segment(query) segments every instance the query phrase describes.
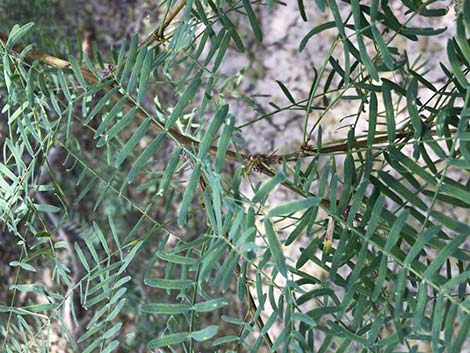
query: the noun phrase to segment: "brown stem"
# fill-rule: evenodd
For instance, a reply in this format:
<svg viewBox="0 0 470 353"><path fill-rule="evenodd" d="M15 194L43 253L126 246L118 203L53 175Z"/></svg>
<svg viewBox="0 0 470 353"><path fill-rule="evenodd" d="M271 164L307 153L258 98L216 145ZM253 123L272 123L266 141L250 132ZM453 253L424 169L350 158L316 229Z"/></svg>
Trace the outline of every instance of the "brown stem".
<svg viewBox="0 0 470 353"><path fill-rule="evenodd" d="M171 23L181 10L182 10L186 3L186 0L179 0L172 10L169 12L166 18L164 23L156 28L154 30L144 41L141 45L142 46L149 45L153 43L155 41L163 38L164 32L165 30Z"/></svg>
<svg viewBox="0 0 470 353"><path fill-rule="evenodd" d="M349 147L348 143L335 144L318 149L309 145L305 146L299 151L297 151L280 156L278 157L282 160L291 161L295 161L300 158L309 157L319 154L324 154L336 152L344 152L348 151ZM368 140L366 139L355 141L352 145L353 148L359 148L367 146ZM379 144L387 141L389 136L379 136L374 138L373 144ZM395 134L395 140L400 139L406 137L409 133L401 131Z"/></svg>

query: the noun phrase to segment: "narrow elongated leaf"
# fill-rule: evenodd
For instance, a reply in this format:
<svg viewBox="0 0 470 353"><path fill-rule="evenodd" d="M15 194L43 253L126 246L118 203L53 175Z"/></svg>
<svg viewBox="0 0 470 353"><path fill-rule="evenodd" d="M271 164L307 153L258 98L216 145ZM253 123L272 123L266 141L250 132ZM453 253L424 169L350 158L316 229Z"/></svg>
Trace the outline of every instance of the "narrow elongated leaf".
<svg viewBox="0 0 470 353"><path fill-rule="evenodd" d="M137 79L141 74L141 68L144 62L147 53L147 49L146 47L142 47L139 51L135 62L133 65L128 84L126 89L129 94L131 94L133 90L136 83Z"/></svg>
<svg viewBox="0 0 470 353"><path fill-rule="evenodd" d="M138 36L136 33L132 38L125 62L124 67L120 76L121 77L118 76L120 84L124 85L125 82L129 73L134 65L137 54L138 44ZM120 69L121 64L122 66L122 60L121 63L118 63L118 69ZM124 41L122 45L123 46L126 45ZM118 74L117 72L116 75Z"/></svg>
<svg viewBox="0 0 470 353"><path fill-rule="evenodd" d="M361 62L366 67L367 71L373 80L379 81L379 77L375 66L369 56L365 45L361 31L361 15L360 17L361 12L360 7L359 0L351 0L352 12L353 10L354 23L356 31L356 36L359 48Z"/></svg>
<svg viewBox="0 0 470 353"><path fill-rule="evenodd" d="M468 82L461 68L455 51L455 47L453 41L449 39L447 46L447 54L450 62L451 64L453 74L454 73L455 77L460 85L464 88L468 88Z"/></svg>
<svg viewBox="0 0 470 353"><path fill-rule="evenodd" d="M375 93L371 92L370 96L369 109L369 115L367 144L368 148L371 148L374 142L377 123L377 97Z"/></svg>
<svg viewBox="0 0 470 353"><path fill-rule="evenodd" d="M335 28L337 24L333 21L329 21L321 24L315 27L309 32L304 36L299 45L299 52L302 52L305 48L308 42L311 38L317 34L322 32L328 29Z"/></svg>
<svg viewBox="0 0 470 353"><path fill-rule="evenodd" d="M172 112L165 125L166 129L170 129L182 115L183 111L190 103L194 97L198 89L201 84L201 79L198 74L195 79L191 83L186 90L174 108Z"/></svg>
<svg viewBox="0 0 470 353"><path fill-rule="evenodd" d="M107 317L106 319L107 321L111 321L115 319L121 311L124 306L126 303L126 298L124 298L119 301L119 302L110 313Z"/></svg>
<svg viewBox="0 0 470 353"><path fill-rule="evenodd" d="M122 273L128 267L130 263L134 258L137 253L140 249L143 244L143 241L139 241L138 243L134 245L127 255L126 255L122 264L120 268L119 269L118 274Z"/></svg>
<svg viewBox="0 0 470 353"><path fill-rule="evenodd" d="M153 303L151 304L144 304L140 307L142 312L159 314L171 315L182 314L187 312L191 309L190 305L186 304L180 304L158 303Z"/></svg>
<svg viewBox="0 0 470 353"><path fill-rule="evenodd" d="M10 31L10 32L6 45L6 49L9 50L23 37L36 25L32 22L29 22L22 26L15 24Z"/></svg>
<svg viewBox="0 0 470 353"><path fill-rule="evenodd" d="M128 111L128 112L122 119L109 130L108 131L104 138L102 138L98 141L97 146L97 147L101 147L103 145L109 140L113 138L132 121L136 114L139 109L138 107L135 107Z"/></svg>
<svg viewBox="0 0 470 353"><path fill-rule="evenodd" d="M132 183L139 171L146 165L149 160L155 153L164 141L165 137L165 133L160 133L146 148L143 153L141 153L129 172L128 176L125 178L128 184Z"/></svg>
<svg viewBox="0 0 470 353"><path fill-rule="evenodd" d="M443 297L442 293L438 293L434 305L434 309L432 319L432 347L433 351L439 351L439 338L442 326L444 319L444 308Z"/></svg>
<svg viewBox="0 0 470 353"><path fill-rule="evenodd" d="M199 303L198 303L193 306L193 310L197 312L208 312L216 310L229 304L230 302L225 298L216 298L218 299L214 299Z"/></svg>
<svg viewBox="0 0 470 353"><path fill-rule="evenodd" d="M80 261L87 272L91 271L87 261L85 256L79 245L75 241L74 246L75 250L78 256Z"/></svg>
<svg viewBox="0 0 470 353"><path fill-rule="evenodd" d="M312 198L304 199L302 200L292 201L276 207L269 211L268 216L270 217L281 216L294 213L301 210L309 208L313 206L318 206L321 200L320 198L316 197Z"/></svg>
<svg viewBox="0 0 470 353"><path fill-rule="evenodd" d="M263 39L263 35L254 11L251 5L250 0L242 0L242 3L244 7L248 17L248 19L255 35L256 38L260 43Z"/></svg>
<svg viewBox="0 0 470 353"><path fill-rule="evenodd" d="M439 269L442 265L448 258L448 257L453 255L454 253L459 247L467 238L469 234L464 234L457 237L450 242L446 247L442 249L427 268L423 275L426 278L431 278Z"/></svg>
<svg viewBox="0 0 470 353"><path fill-rule="evenodd" d="M108 339L112 337L117 333L118 333L122 325L122 323L120 322L116 324L102 335L102 339Z"/></svg>
<svg viewBox="0 0 470 353"><path fill-rule="evenodd" d="M285 95L290 102L295 105L296 103L296 102L292 95L289 91L288 89L281 81L277 80L276 81L277 85L278 84Z"/></svg>
<svg viewBox="0 0 470 353"><path fill-rule="evenodd" d="M141 104L145 95L147 87L147 83L150 76L151 71L153 62L154 61L153 50L149 49L151 50L147 50L147 51L140 75L137 98L136 100L137 104Z"/></svg>
<svg viewBox="0 0 470 353"><path fill-rule="evenodd" d="M183 333L178 333L162 336L161 338L155 339L152 340L147 343L147 348L150 349L173 345L181 343L189 339L190 335L188 332L181 332Z"/></svg>
<svg viewBox="0 0 470 353"><path fill-rule="evenodd" d="M104 235L102 231L96 222L93 222L93 227L98 238L105 251L109 258L110 255L111 257L111 253L108 245Z"/></svg>
<svg viewBox="0 0 470 353"><path fill-rule="evenodd" d="M111 89L104 95L93 109L84 122L84 125L86 125L103 109L105 105L109 103L114 95L118 92L119 88L115 87Z"/></svg>
<svg viewBox="0 0 470 353"><path fill-rule="evenodd" d="M449 350L449 353L457 353L462 352L462 348L469 335L470 323L470 316L468 313L465 315L463 315L463 319L461 323L460 327L455 339L452 344L452 345Z"/></svg>
<svg viewBox="0 0 470 353"><path fill-rule="evenodd" d="M173 175L180 160L183 149L181 147L177 147L174 151L170 158L170 159L165 169L164 175L163 176L160 182L157 195L163 196L167 189L172 179Z"/></svg>
<svg viewBox="0 0 470 353"><path fill-rule="evenodd" d="M235 119L232 114L228 114L223 128L222 134L219 139L218 142L216 158L216 171L220 173L222 170L225 161L225 157L232 134Z"/></svg>
<svg viewBox="0 0 470 353"><path fill-rule="evenodd" d="M119 341L115 340L113 341L112 341L106 346L104 350L101 351L101 353L109 353L115 350L119 345Z"/></svg>
<svg viewBox="0 0 470 353"><path fill-rule="evenodd" d="M264 183L255 194L252 201L253 203L260 202L267 197L272 190L280 183L282 183L285 179L285 175L281 172L275 175L272 179Z"/></svg>
<svg viewBox="0 0 470 353"><path fill-rule="evenodd" d="M194 169L192 173L187 186L184 192L182 201L180 207L178 217L178 224L180 227L186 223L187 215L193 196L201 176L201 165L197 164Z"/></svg>
<svg viewBox="0 0 470 353"><path fill-rule="evenodd" d="M426 283L422 281L419 284L418 292L417 297L417 303L413 318L414 320L414 328L416 332L420 331L423 323L424 311L428 300L427 291L427 287Z"/></svg>
<svg viewBox="0 0 470 353"><path fill-rule="evenodd" d="M78 81L82 87L82 89L86 89L87 88L87 84L82 73L80 68L77 62L73 56L69 56L68 59L68 60L70 63L74 74Z"/></svg>
<svg viewBox="0 0 470 353"><path fill-rule="evenodd" d="M205 341L213 337L217 334L218 330L218 326L215 325L211 325L204 329L197 331L192 332L190 336L190 337L199 342Z"/></svg>
<svg viewBox="0 0 470 353"><path fill-rule="evenodd" d="M219 68L222 63L230 43L230 41L232 37L230 32L226 32L223 38L220 43L220 45L213 44L215 48L218 48L217 56L216 56L212 70L215 74ZM208 95L210 89L209 84L207 88L205 94Z"/></svg>
<svg viewBox="0 0 470 353"><path fill-rule="evenodd" d="M154 278L148 278L146 279L145 280L145 284L150 287L158 288L171 289L182 289L191 288L193 285L193 281L189 280L164 279Z"/></svg>
<svg viewBox="0 0 470 353"><path fill-rule="evenodd" d="M416 241L408 252L404 262L405 265L409 265L422 250L432 237L440 231L440 227L438 226L433 226L425 231L424 233L420 235Z"/></svg>
<svg viewBox="0 0 470 353"><path fill-rule="evenodd" d="M394 148L390 148L390 153L393 158L412 172L412 174L416 175L420 177L424 180L434 186L437 182L433 176L417 164L411 159L398 150Z"/></svg>
<svg viewBox="0 0 470 353"><path fill-rule="evenodd" d="M283 276L287 278L287 271L286 260L279 240L277 235L274 230L270 220L266 217L264 220L264 224L269 248L273 257L276 267Z"/></svg>
<svg viewBox="0 0 470 353"><path fill-rule="evenodd" d="M145 134L151 122L151 118L147 118L139 127L132 136L116 157L115 162L115 167L119 167L133 151L134 147L138 144Z"/></svg>
<svg viewBox="0 0 470 353"><path fill-rule="evenodd" d="M223 123L227 115L229 107L227 104L225 104L217 110L217 111L209 126L209 127L205 133L203 138L199 146L198 158L203 159L207 154L211 146L213 140L216 134L220 127Z"/></svg>
<svg viewBox="0 0 470 353"><path fill-rule="evenodd" d="M379 31L375 26L371 26L371 30L375 40L375 42L379 48L381 54L387 69L392 70L394 66L394 62L392 57L385 42L382 37L382 36Z"/></svg>
<svg viewBox="0 0 470 353"><path fill-rule="evenodd" d="M127 97L121 97L121 98L109 112L108 112L103 120L95 132L94 137L95 138L96 138L104 132L108 125L116 115L122 111L123 107L127 100Z"/></svg>

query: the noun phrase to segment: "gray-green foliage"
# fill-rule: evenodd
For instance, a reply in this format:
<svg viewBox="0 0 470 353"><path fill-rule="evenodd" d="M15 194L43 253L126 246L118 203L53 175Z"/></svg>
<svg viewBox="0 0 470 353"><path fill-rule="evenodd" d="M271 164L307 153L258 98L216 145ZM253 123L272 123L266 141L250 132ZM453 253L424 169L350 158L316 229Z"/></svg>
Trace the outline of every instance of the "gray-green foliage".
<svg viewBox="0 0 470 353"><path fill-rule="evenodd" d="M279 77L278 84L292 105L254 118L254 122L282 111L301 110L306 114L301 148L292 154L248 155L241 140L251 126L238 127L237 112L230 110L229 98L236 97L237 77L228 78L219 73L228 50L245 51L245 36L235 24L237 17L247 16L254 39L263 39L257 11L276 11L281 2L188 0L173 26L159 25L150 44L140 46L137 36L112 51L109 67L85 57L81 63L68 52L68 63L35 54L27 39L33 25L15 26L1 45L0 83L3 123L8 123L0 166L0 207L3 243L15 244L9 265L14 273L6 301L0 307L0 332L5 352L49 351L55 333L65 336L70 348L81 352L110 352L118 348L135 351L143 346L156 351L339 352L389 352L406 349L416 352L421 342L436 352L460 352L470 333L469 279L470 135L470 87L467 76L470 59L470 3L466 1L456 23L457 31L447 43L448 64L440 64L448 80L438 88L391 43L398 36L410 41L442 33L446 29L412 27L407 23L418 16L439 17L448 12L438 1L401 0L407 12L397 19L387 0L316 1L316 11L330 11L332 20L312 29L298 45L302 51L325 31L336 31L337 38L314 79L308 96L297 101ZM322 142L321 124L328 112L345 98L360 103L346 141ZM289 190L289 200L274 206L266 201L282 188ZM170 86L177 99L161 99L159 88ZM308 21L306 7L315 5L299 0L299 16ZM360 123L368 120L368 134L361 136ZM169 1L167 15L183 2ZM86 218L77 219L80 209L87 211ZM425 91L433 97L427 100L420 98ZM317 114L311 107L324 106Z"/></svg>

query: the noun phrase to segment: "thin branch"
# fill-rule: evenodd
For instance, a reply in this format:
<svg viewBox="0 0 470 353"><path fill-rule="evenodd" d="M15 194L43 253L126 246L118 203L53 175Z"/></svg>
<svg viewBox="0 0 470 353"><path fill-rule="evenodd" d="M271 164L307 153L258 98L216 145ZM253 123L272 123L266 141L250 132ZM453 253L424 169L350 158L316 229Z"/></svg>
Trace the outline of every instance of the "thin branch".
<svg viewBox="0 0 470 353"><path fill-rule="evenodd" d="M184 7L186 3L186 0L179 0L172 10L168 14L163 23L156 28L154 30L144 41L140 46L149 45L158 40L163 38L164 32L167 27L171 24L174 19L178 14Z"/></svg>

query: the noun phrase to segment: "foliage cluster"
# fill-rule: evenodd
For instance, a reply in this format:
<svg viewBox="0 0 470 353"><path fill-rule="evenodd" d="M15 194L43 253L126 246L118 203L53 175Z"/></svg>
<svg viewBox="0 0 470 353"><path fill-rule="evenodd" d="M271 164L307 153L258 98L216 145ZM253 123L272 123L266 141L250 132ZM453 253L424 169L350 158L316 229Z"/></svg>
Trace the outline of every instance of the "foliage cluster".
<svg viewBox="0 0 470 353"><path fill-rule="evenodd" d="M7 36L1 35L0 92L3 141L0 171L1 244L14 278L0 304L0 334L3 352L49 352L57 333L65 338L68 351L98 352L150 350L184 352L391 352L402 349L460 353L470 333L468 287L470 278L469 227L470 187L470 86L467 76L470 59L470 1L464 1L456 20L456 32L447 43L448 64L440 64L447 79L441 86L426 77L426 71L392 44L398 36L410 41L443 33L445 28L413 27L415 17L444 17L449 10L436 0L364 1L315 0L315 11L329 11L331 20L313 28L299 43L300 52L326 31L338 33L321 67L316 69L307 98L295 99L280 76L277 83L290 103L282 107L271 101L272 110L241 126L230 106L240 77L220 74L228 51L245 51L246 35L262 42L264 34L257 15L271 13L284 5L278 1L165 0L159 7L163 18L150 35L140 43L137 35L110 51L110 57L70 52L45 54L29 42L35 31L33 24L15 25ZM297 152L250 154L242 139L258 121L290 111L304 112L304 127ZM355 102L345 141L324 141L321 130L328 112L343 101ZM291 199L276 205L269 202L280 188L288 190ZM245 17L252 31L244 34L233 22L235 17ZM309 22L307 2L298 0L299 16ZM400 2L407 12L397 15L392 9L393 2ZM162 99L161 92L174 92ZM366 121L367 134L360 132Z"/></svg>

